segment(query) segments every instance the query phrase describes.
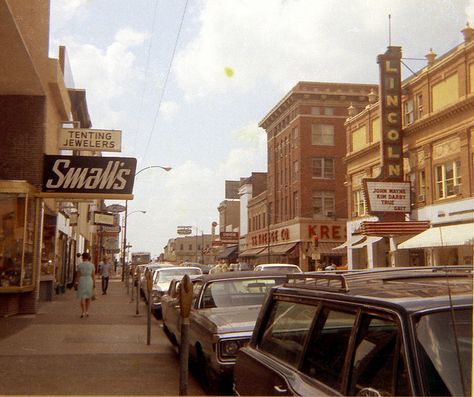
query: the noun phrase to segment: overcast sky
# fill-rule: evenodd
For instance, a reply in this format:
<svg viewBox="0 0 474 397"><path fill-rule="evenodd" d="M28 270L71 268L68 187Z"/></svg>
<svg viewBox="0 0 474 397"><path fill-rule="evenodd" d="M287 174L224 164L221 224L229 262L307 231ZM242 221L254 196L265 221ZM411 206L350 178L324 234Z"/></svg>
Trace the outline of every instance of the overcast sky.
<svg viewBox="0 0 474 397"><path fill-rule="evenodd" d="M218 220L217 206L224 200L224 181L248 177L252 172L266 172L266 134L257 125L279 100L299 81L378 83L377 54L384 53L389 43L389 13L391 17L391 44L401 46L404 58L423 58L432 47L439 56L463 41L461 31L474 14L474 0L132 0L51 0L51 25L50 56L58 58L58 45L66 45L76 88L85 88L93 128L122 129L122 156L138 158L138 170L151 165L172 166L171 172L150 168L136 177L134 191L135 199L129 202L129 211L146 210L147 214L134 213L129 217L127 236L135 251L149 251L158 256L169 239L175 237L177 225L190 225L205 233L210 233L211 223ZM406 66L415 71L426 65L424 61L405 59ZM404 78L412 73L405 67Z"/></svg>

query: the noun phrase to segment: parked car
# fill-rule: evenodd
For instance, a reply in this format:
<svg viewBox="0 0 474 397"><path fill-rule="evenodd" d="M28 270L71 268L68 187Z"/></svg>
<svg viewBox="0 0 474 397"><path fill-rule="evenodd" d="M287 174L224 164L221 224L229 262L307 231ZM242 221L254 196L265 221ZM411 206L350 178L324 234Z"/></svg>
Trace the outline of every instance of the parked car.
<svg viewBox="0 0 474 397"><path fill-rule="evenodd" d="M161 317L161 297L168 291L170 284L173 279L181 279L185 274L192 275L202 275L201 269L196 267L190 267L176 266L174 267L166 267L155 269L153 277L153 285L151 293L151 310L156 317Z"/></svg>
<svg viewBox="0 0 474 397"><path fill-rule="evenodd" d="M299 266L292 264L260 264L260 265L255 266L254 271L279 271L283 273L301 273L302 271Z"/></svg>
<svg viewBox="0 0 474 397"><path fill-rule="evenodd" d="M148 271L149 272L153 273L152 274L151 276L153 280L153 275L155 270L163 268L176 267L174 264L161 262L161 263L154 262L144 266L140 270L140 295L146 298L147 294L147 290L146 292L147 286L146 281L148 276L147 275Z"/></svg>
<svg viewBox="0 0 474 397"><path fill-rule="evenodd" d="M239 351L234 372L234 391L236 395L309 395L328 396L341 395L378 396L471 395L473 267L450 266L452 267L393 268L351 272L319 272L288 275L288 282L273 289L260 313L250 344Z"/></svg>
<svg viewBox="0 0 474 397"><path fill-rule="evenodd" d="M252 334L253 328L263 301L271 288L285 281L286 276L280 273L268 272L256 273L252 271L244 272L224 272L198 277L192 280L194 297L190 315L189 338L191 360L196 364L204 388L211 393L232 390L232 374L237 350L248 342ZM163 313L163 329L173 344L179 345L181 334L181 320L179 310L179 301L176 294L170 290L170 294L162 297Z"/></svg>

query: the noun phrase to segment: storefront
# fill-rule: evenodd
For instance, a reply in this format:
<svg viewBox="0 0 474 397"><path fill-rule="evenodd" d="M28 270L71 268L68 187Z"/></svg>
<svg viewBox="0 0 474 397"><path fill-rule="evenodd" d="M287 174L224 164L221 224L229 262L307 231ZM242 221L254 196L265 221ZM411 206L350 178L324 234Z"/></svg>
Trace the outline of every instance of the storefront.
<svg viewBox="0 0 474 397"><path fill-rule="evenodd" d="M39 265L40 261L42 220L43 206L41 200L35 197L36 189L25 181L0 181L0 293L4 296L0 301L0 315L7 315L18 312L18 307L22 307L24 313L34 313L36 302L34 291L38 282Z"/></svg>

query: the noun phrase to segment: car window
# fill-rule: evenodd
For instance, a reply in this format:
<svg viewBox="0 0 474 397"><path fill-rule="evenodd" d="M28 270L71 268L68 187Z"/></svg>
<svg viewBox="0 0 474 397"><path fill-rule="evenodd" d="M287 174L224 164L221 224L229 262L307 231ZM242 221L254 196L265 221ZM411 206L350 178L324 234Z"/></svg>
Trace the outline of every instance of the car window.
<svg viewBox="0 0 474 397"><path fill-rule="evenodd" d="M441 311L436 313L429 313L419 317L416 322L416 334L419 354L422 368L422 372L428 395L471 395L472 357L472 308Z"/></svg>
<svg viewBox="0 0 474 397"><path fill-rule="evenodd" d="M382 396L403 396L412 395L406 365L400 328L395 320L369 315L364 315L361 321L356 342L354 356L349 385L349 395L356 395L364 389L369 388L376 389Z"/></svg>
<svg viewBox="0 0 474 397"><path fill-rule="evenodd" d="M301 357L306 337L313 321L318 306L299 303L280 301L274 301L273 305L259 342L258 347L269 354L291 365L296 367Z"/></svg>
<svg viewBox="0 0 474 397"><path fill-rule="evenodd" d="M332 309L325 307L319 316L317 324L310 339L306 356L302 367L302 371L311 377L316 379L337 390L341 390L343 369L346 358L348 346L356 316L355 313L351 313Z"/></svg>
<svg viewBox="0 0 474 397"><path fill-rule="evenodd" d="M170 270L164 269L159 271L158 273L158 277L157 282L169 282L174 279L181 279L185 274L190 275L198 275L202 274L201 270L197 268L195 269L174 269Z"/></svg>
<svg viewBox="0 0 474 397"><path fill-rule="evenodd" d="M203 292L202 297L201 308L228 307L254 305L258 305L262 304L267 292L274 286L282 283L285 279L276 277L278 278L258 279L234 279L214 281L207 284Z"/></svg>

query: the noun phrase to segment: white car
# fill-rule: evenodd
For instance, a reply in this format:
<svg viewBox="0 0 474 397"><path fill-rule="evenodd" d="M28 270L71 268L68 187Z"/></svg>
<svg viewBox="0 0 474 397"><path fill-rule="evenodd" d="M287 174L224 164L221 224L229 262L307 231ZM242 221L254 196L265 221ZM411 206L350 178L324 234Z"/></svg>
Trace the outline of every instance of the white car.
<svg viewBox="0 0 474 397"><path fill-rule="evenodd" d="M153 285L151 295L151 309L157 316L161 316L161 297L168 292L170 284L173 279L182 279L185 274L190 275L202 275L202 270L198 267L189 267L178 266L174 267L165 267L154 270L153 281Z"/></svg>
<svg viewBox="0 0 474 397"><path fill-rule="evenodd" d="M283 273L302 273L302 271L299 266L292 264L260 264L260 265L255 266L254 271L280 271Z"/></svg>

